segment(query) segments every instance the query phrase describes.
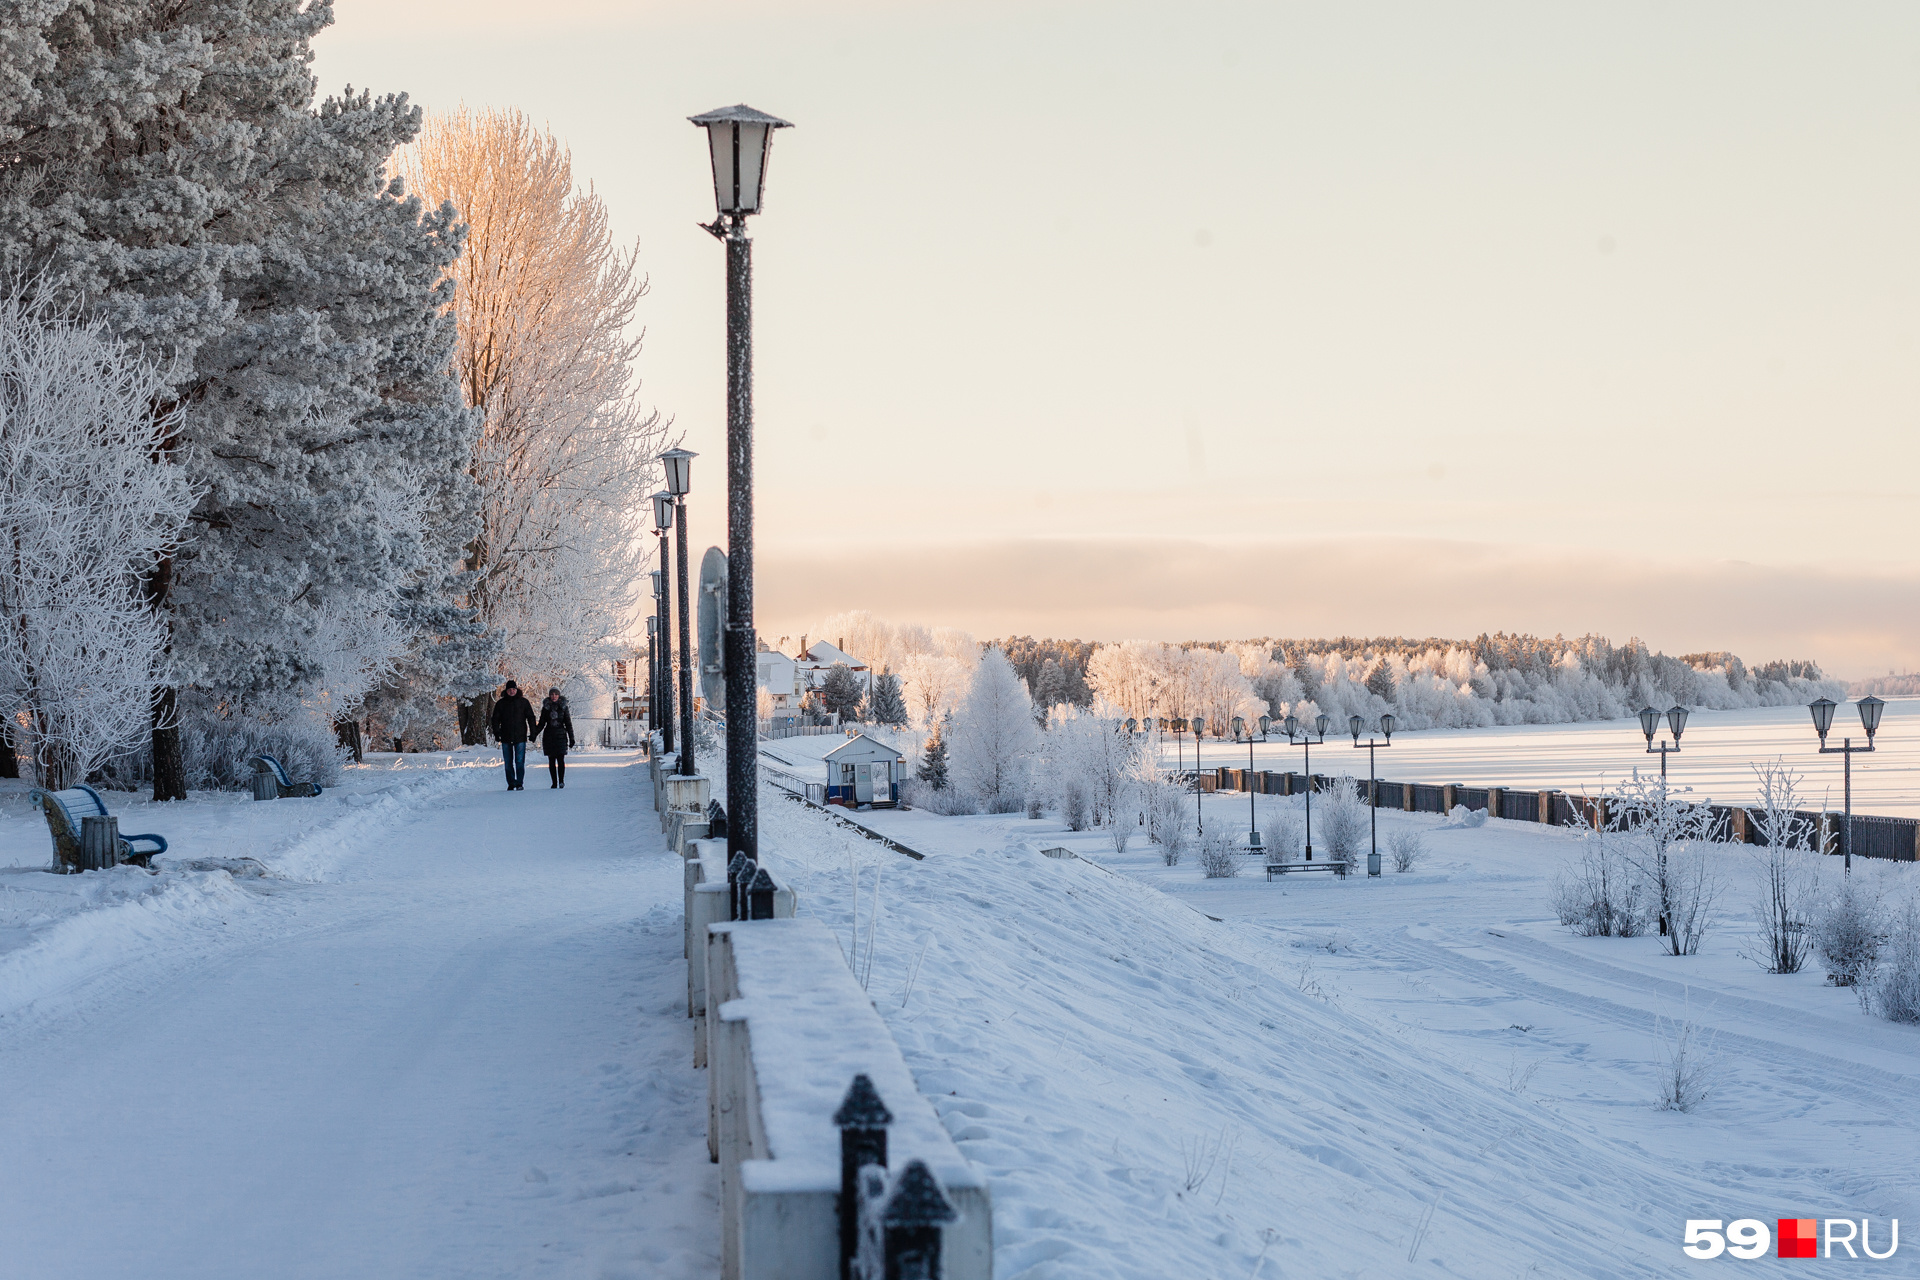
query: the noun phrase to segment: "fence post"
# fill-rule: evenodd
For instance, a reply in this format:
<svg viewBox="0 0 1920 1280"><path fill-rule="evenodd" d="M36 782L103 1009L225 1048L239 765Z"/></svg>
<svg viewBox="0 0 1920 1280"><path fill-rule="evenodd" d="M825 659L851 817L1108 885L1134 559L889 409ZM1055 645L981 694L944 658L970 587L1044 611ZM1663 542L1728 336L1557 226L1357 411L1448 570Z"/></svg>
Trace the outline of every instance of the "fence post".
<svg viewBox="0 0 1920 1280"><path fill-rule="evenodd" d="M1402 790L1402 812L1415 812L1415 799L1414 784L1410 783L1401 784Z"/></svg>
<svg viewBox="0 0 1920 1280"><path fill-rule="evenodd" d="M1457 803L1457 784L1444 784L1442 788L1443 812L1450 814Z"/></svg>
<svg viewBox="0 0 1920 1280"><path fill-rule="evenodd" d="M1489 817L1504 817L1501 807L1504 789L1499 787L1488 787L1487 792L1487 813Z"/></svg>
<svg viewBox="0 0 1920 1280"><path fill-rule="evenodd" d="M841 1135L841 1192L839 1200L840 1252L840 1275L843 1280L850 1280L851 1268L859 1239L859 1198L855 1189L859 1169L868 1165L885 1166L888 1158L887 1129L893 1119L868 1078L864 1073L855 1076L833 1120Z"/></svg>

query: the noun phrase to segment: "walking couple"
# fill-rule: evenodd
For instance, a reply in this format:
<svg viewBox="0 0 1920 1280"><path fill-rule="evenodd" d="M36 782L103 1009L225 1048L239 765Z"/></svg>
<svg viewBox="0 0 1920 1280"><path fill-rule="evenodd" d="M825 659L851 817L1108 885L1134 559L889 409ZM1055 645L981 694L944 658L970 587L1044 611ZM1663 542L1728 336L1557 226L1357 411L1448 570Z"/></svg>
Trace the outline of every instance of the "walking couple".
<svg viewBox="0 0 1920 1280"><path fill-rule="evenodd" d="M529 738L537 734L548 760L551 789L565 787L565 758L567 750L576 744L568 703L557 688L550 689L537 718L530 703L513 680L509 679L495 704L490 724L492 735L501 747L508 791L524 790L525 754Z"/></svg>

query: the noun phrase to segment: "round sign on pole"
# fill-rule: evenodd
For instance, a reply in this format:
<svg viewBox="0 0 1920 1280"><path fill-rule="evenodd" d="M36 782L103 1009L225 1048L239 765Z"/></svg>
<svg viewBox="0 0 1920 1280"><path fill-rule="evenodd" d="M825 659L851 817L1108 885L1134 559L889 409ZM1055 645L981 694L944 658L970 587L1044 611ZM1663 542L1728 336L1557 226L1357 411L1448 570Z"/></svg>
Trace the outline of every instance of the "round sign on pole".
<svg viewBox="0 0 1920 1280"><path fill-rule="evenodd" d="M727 614L728 562L726 552L713 545L705 551L700 570L697 615L699 666L702 695L709 710L725 713L724 625Z"/></svg>

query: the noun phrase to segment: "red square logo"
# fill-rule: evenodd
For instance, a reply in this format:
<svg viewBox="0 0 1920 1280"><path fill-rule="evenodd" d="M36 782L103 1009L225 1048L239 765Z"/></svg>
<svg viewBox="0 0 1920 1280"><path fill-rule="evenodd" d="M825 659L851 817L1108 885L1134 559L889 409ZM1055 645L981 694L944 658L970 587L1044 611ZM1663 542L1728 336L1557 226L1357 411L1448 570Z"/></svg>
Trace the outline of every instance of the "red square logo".
<svg viewBox="0 0 1920 1280"><path fill-rule="evenodd" d="M1817 1258L1817 1219L1777 1219L1778 1239L1777 1256L1781 1258Z"/></svg>

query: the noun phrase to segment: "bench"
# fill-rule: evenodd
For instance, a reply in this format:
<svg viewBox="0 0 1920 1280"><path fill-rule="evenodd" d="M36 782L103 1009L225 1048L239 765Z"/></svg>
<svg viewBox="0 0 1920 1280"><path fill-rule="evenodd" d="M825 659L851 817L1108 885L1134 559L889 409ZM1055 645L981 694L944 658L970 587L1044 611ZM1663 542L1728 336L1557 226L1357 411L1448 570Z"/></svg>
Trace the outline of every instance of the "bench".
<svg viewBox="0 0 1920 1280"><path fill-rule="evenodd" d="M282 763L272 755L263 754L249 758L248 762L257 774L270 774L274 779L277 790L278 798L307 798L320 796L322 788L311 781L294 783Z"/></svg>
<svg viewBox="0 0 1920 1280"><path fill-rule="evenodd" d="M1347 864L1338 861L1324 860L1322 861L1268 861L1265 865L1266 877L1269 882L1275 875L1316 871L1332 871L1343 875Z"/></svg>
<svg viewBox="0 0 1920 1280"><path fill-rule="evenodd" d="M74 870L84 870L81 835L83 818L111 816L99 794L91 787L82 784L66 790L51 792L37 789L31 793L32 802L43 810L52 836L57 862ZM168 841L156 834L135 834L118 837L118 860L146 867L153 855L167 851ZM151 843L151 848L136 848L134 842Z"/></svg>

